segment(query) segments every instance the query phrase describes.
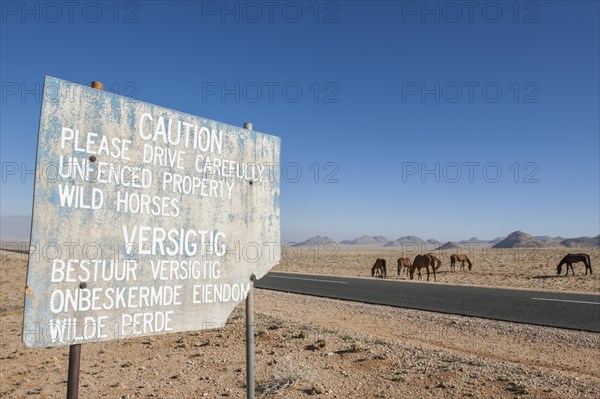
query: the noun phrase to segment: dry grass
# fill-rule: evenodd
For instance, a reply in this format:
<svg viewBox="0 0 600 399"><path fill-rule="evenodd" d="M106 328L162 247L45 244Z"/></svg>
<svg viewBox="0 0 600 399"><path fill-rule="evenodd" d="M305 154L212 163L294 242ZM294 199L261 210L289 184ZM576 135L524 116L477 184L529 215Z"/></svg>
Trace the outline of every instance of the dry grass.
<svg viewBox="0 0 600 399"><path fill-rule="evenodd" d="M501 287L509 288L596 293L600 293L600 248L548 248L514 249L470 248L465 250L439 251L432 252L442 259L442 267L437 270L437 282L450 284ZM418 252L414 250L404 250L400 248L363 248L341 247L336 250L330 249L318 251L314 248L299 248L284 250L281 262L273 271L371 278L371 268L377 257L387 259L388 279L408 280L407 275L397 276L397 258L409 256L413 260ZM582 263L574 264L575 276L558 276L556 267L561 258L568 252L574 253L581 252L589 253L595 274L584 276L585 267ZM460 264L455 272L450 271L450 257L451 253L466 253L473 262L473 268L470 272L459 271ZM426 253L432 251L422 251L418 253Z"/></svg>

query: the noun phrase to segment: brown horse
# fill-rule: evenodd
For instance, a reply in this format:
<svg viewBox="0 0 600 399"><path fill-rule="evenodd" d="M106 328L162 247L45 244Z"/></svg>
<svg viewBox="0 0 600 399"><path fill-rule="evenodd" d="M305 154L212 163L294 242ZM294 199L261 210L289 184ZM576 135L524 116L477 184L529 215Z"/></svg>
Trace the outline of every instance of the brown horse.
<svg viewBox="0 0 600 399"><path fill-rule="evenodd" d="M372 268L372 275L373 277L377 276L378 277L385 278L386 276L386 260L384 259L378 258Z"/></svg>
<svg viewBox="0 0 600 399"><path fill-rule="evenodd" d="M573 276L574 272L572 264L574 263L583 262L585 266L585 274L586 276L589 268L590 274L592 274L592 270L590 258L588 254L581 253L577 254L571 254L569 253L561 260L557 267L557 274L560 275L563 263L567 265L565 276L567 275L570 267Z"/></svg>
<svg viewBox="0 0 600 399"><path fill-rule="evenodd" d="M397 272L399 277L401 274L401 268L403 271L403 275L405 271L407 275L411 266L411 263L410 258L404 258L402 257L397 260Z"/></svg>
<svg viewBox="0 0 600 399"><path fill-rule="evenodd" d="M421 279L421 268L425 268L427 272L427 281L429 281L430 273L430 266L432 269L434 277L434 281L436 281L435 262L430 255L417 255L414 260L410 268L410 279L413 280L415 268L418 270L419 279Z"/></svg>
<svg viewBox="0 0 600 399"><path fill-rule="evenodd" d="M472 263L468 257L467 255L461 254L452 254L450 260L451 260L451 264L450 266L452 271L455 271L455 265L457 261L461 261L461 270L465 270L465 262L467 262L469 271L472 269Z"/></svg>
<svg viewBox="0 0 600 399"><path fill-rule="evenodd" d="M439 269L442 265L442 263L441 259L432 254L428 254L428 255L432 260L432 265L434 269L435 270Z"/></svg>

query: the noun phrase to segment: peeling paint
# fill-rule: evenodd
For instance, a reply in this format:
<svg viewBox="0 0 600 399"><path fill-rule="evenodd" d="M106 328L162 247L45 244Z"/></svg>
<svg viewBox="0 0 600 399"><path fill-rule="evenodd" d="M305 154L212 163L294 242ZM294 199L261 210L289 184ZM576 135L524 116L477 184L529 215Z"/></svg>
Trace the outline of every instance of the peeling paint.
<svg viewBox="0 0 600 399"><path fill-rule="evenodd" d="M204 329L222 325L236 305L245 298L219 303L191 303L194 285L242 284L249 282L253 271L259 279L280 260L280 179L279 174L265 176L252 185L247 180L204 175L195 169L196 155L210 156L249 165L266 165L279 164L280 138L206 119L53 78L47 76L44 88L62 93L48 101L44 95L39 131L31 242L38 250L29 257L24 318L24 342L29 347L46 347L123 338L122 334L107 330L107 337L94 336L67 342L53 340L48 332L51 320L70 319L80 326L89 318L106 317L107 326L121 325L124 315L142 312L173 311L172 332ZM181 285L182 305L156 306L149 309L137 308L79 311L55 311L49 302L53 293L82 290L103 292L134 287L159 287L167 284ZM186 253L171 256L155 254L128 253L125 243L123 225L130 231L135 226L146 226L172 230L219 232L225 235L226 256L212 255L204 258ZM139 120L144 113L222 132L222 153L203 151L182 145L158 143L143 139L139 133ZM91 169L106 163L126 168L135 166L149 171L153 182L148 188L125 186L125 182L104 183L98 179L83 179L71 176L45 180L44 165L58 165L61 156L74 158ZM57 278L52 282L54 261L97 260L136 260L135 281L87 281L84 289L79 288L80 282ZM152 275L152 261L220 261L220 277L157 282ZM102 138L129 141L129 160L96 153L97 162L89 161L90 153L80 150L86 143L76 144L74 140L61 140L62 128L77 130L82 138L92 131L97 142L90 145L92 151ZM153 199L166 197L179 203L177 217L159 214L123 212L122 205L117 209L117 194L146 195ZM163 173L223 181L224 188L228 179L233 181L231 198L215 189L208 195L201 191L194 195L172 191L167 184L163 190ZM61 205L60 185L76 185L83 195L83 205L91 204L93 189L99 190L104 202L100 209L85 209ZM159 146L171 156L178 150L185 170L169 164L163 166L143 162L144 144ZM241 251L250 245L256 245L264 251L258 260L235 252ZM83 266L75 266L73 274L79 277L84 273ZM49 250L54 244L60 251L56 256ZM63 164L62 172L69 171L68 166ZM143 333L136 336L155 334Z"/></svg>

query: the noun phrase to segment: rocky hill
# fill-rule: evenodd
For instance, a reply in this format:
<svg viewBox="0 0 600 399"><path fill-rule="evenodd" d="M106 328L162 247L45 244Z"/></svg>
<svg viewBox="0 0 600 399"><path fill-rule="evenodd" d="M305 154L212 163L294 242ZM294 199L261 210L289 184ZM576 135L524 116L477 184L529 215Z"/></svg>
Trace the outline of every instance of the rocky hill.
<svg viewBox="0 0 600 399"><path fill-rule="evenodd" d="M448 242L442 245L435 249L436 250L443 250L458 249L462 248L461 245L458 244L454 242L448 241Z"/></svg>
<svg viewBox="0 0 600 399"><path fill-rule="evenodd" d="M392 241L387 242L384 246L387 247L404 247L409 246L424 247L426 244L426 242L420 238L416 236L404 236Z"/></svg>
<svg viewBox="0 0 600 399"><path fill-rule="evenodd" d="M537 248L545 246L542 241L536 239L530 235L519 230L510 234L503 240L494 245L493 248Z"/></svg>
<svg viewBox="0 0 600 399"><path fill-rule="evenodd" d="M326 236L322 236L319 235L312 237L302 242L291 245L294 247L301 247L320 246L324 246L330 244L335 244L336 242L332 239Z"/></svg>
<svg viewBox="0 0 600 399"><path fill-rule="evenodd" d="M600 235L595 237L582 237L566 239L560 241L560 246L571 247L600 247Z"/></svg>

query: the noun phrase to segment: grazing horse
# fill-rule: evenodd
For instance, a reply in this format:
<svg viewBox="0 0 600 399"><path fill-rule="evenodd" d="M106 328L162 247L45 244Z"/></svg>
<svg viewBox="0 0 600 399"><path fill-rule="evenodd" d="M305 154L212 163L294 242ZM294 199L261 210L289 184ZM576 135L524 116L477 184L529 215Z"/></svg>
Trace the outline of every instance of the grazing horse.
<svg viewBox="0 0 600 399"><path fill-rule="evenodd" d="M455 265L457 261L461 261L461 270L465 270L465 262L467 262L469 271L472 269L472 263L468 257L467 255L461 254L452 254L450 260L451 258L451 270L455 272Z"/></svg>
<svg viewBox="0 0 600 399"><path fill-rule="evenodd" d="M428 254L432 261L432 266L434 269L435 270L439 269L442 265L442 263L441 259L432 254Z"/></svg>
<svg viewBox="0 0 600 399"><path fill-rule="evenodd" d="M397 272L399 277L401 274L401 268L403 271L403 275L405 270L407 276L411 265L411 263L410 258L404 258L402 257L397 260Z"/></svg>
<svg viewBox="0 0 600 399"><path fill-rule="evenodd" d="M372 275L373 277L377 276L378 277L385 278L386 276L386 260L384 259L378 258L372 268Z"/></svg>
<svg viewBox="0 0 600 399"><path fill-rule="evenodd" d="M588 254L581 253L577 254L570 254L570 253L565 256L561 260L557 267L557 274L560 275L563 263L567 265L565 276L567 275L570 267L573 276L574 272L572 264L574 263L583 262L585 266L585 274L586 276L589 268L590 274L592 274L592 270L590 258Z"/></svg>
<svg viewBox="0 0 600 399"><path fill-rule="evenodd" d="M430 276L430 272L429 268L432 267L434 277L434 281L436 281L436 275L435 270L436 270L434 261L430 255L417 255L414 260L410 268L410 279L413 280L415 268L418 270L419 279L421 279L421 268L425 268L427 272L427 281L429 281Z"/></svg>

